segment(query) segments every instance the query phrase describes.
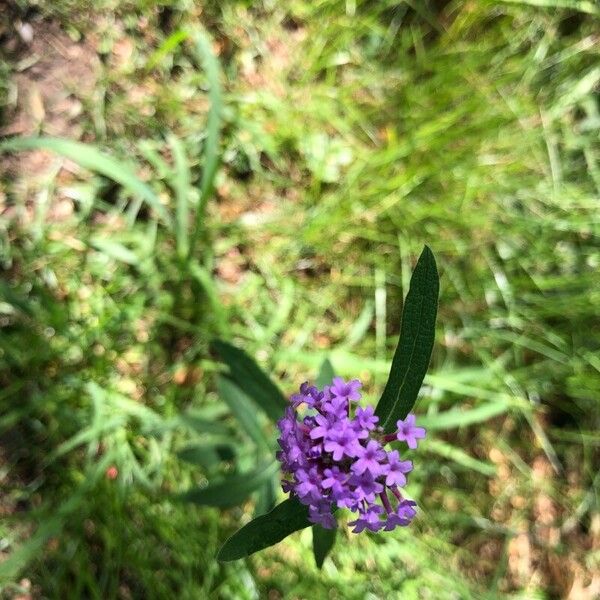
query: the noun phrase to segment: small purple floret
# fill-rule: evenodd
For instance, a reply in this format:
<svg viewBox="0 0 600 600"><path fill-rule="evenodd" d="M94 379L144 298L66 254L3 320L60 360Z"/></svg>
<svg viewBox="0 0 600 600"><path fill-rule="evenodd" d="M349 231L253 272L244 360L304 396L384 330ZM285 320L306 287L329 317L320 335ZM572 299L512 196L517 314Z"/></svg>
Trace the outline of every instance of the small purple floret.
<svg viewBox="0 0 600 600"><path fill-rule="evenodd" d="M379 420L371 406L351 410L352 403L360 400L362 384L357 380L346 381L340 377L335 377L330 385L320 390L306 382L301 385L299 392L290 398L291 405L278 423L280 451L276 454L286 478L281 482L285 492L289 492L309 507L309 520L326 528L335 528L336 522L333 512L336 507L348 509L358 515L350 524L355 532L389 530L409 524L416 514L415 503L404 498L399 489L406 484L406 475L413 469L412 461L402 460L398 451L384 449L387 443L394 439L406 442L409 448L416 448L418 439L425 437L425 429L415 426L415 418L412 414L402 421L398 421L398 432L386 435L377 425Z"/></svg>
<svg viewBox="0 0 600 600"><path fill-rule="evenodd" d="M400 460L398 451L394 450L387 454L387 459L388 463L386 471L386 485L390 487L394 485L398 486L402 486L406 485L406 474L412 470L413 466L412 461L409 460L405 461Z"/></svg>
<svg viewBox="0 0 600 600"><path fill-rule="evenodd" d="M349 526L354 526L353 533L359 533L365 529L368 529L375 532L380 530L384 524L380 519L380 515L383 511L382 507L378 505L372 504L364 510L359 511L359 516L357 520L353 522L349 522Z"/></svg>
<svg viewBox="0 0 600 600"><path fill-rule="evenodd" d="M393 512L388 515L384 530L389 531L393 529L397 526L408 526L416 514L415 508L416 504L414 501L402 500Z"/></svg>
<svg viewBox="0 0 600 600"><path fill-rule="evenodd" d="M358 407L355 414L355 422L359 428L365 430L370 431L374 430L380 418L374 415L374 410L372 406L367 406L366 408Z"/></svg>
<svg viewBox="0 0 600 600"><path fill-rule="evenodd" d="M345 382L342 377L334 377L332 384L330 387L330 391L333 396L346 399L350 401L356 401L360 399L361 395L359 391L363 384L358 380L353 380L349 382Z"/></svg>
<svg viewBox="0 0 600 600"><path fill-rule="evenodd" d="M367 471L374 477L376 477L384 471L382 462L386 459L386 453L382 448L378 441L371 439L368 442L366 447L361 447L358 453L358 458L351 467L353 472L360 475Z"/></svg>
<svg viewBox="0 0 600 600"><path fill-rule="evenodd" d="M409 414L405 420L398 420L397 425L398 431L395 437L400 441L405 441L410 449L415 449L417 446L417 439L421 439L425 437L426 432L424 428L415 426L415 414Z"/></svg>

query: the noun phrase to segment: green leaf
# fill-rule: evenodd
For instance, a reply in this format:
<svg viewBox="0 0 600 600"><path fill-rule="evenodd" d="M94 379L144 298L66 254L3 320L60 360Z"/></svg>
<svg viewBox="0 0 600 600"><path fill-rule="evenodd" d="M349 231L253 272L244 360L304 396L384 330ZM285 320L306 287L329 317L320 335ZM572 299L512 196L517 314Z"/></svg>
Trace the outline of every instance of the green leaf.
<svg viewBox="0 0 600 600"><path fill-rule="evenodd" d="M257 414L254 403L250 399L236 384L227 377L219 377L217 384L217 388L219 396L228 406L233 414L242 426L250 438L260 446L270 449L270 445L268 440L265 435L257 418Z"/></svg>
<svg viewBox="0 0 600 600"><path fill-rule="evenodd" d="M215 467L225 461L230 461L234 459L236 455L233 445L221 442L216 443L194 444L181 449L177 454L179 459L195 465L198 465L206 469L210 469Z"/></svg>
<svg viewBox="0 0 600 600"><path fill-rule="evenodd" d="M272 478L277 471L279 466L276 461L266 466L262 465L253 471L241 474L232 475L206 487L202 488L191 489L179 495L178 499L199 504L224 508L238 505L248 498L250 494L259 488L267 481Z"/></svg>
<svg viewBox="0 0 600 600"><path fill-rule="evenodd" d="M486 476L493 477L496 473L496 467L492 463L474 458L462 450L440 440L435 440L431 439L421 445L421 450L432 452L444 458L451 460L460 465L466 468L474 470Z"/></svg>
<svg viewBox="0 0 600 600"><path fill-rule="evenodd" d="M271 420L276 421L281 418L288 404L282 393L271 380L260 368L252 358L242 350L222 340L213 340L210 347L217 353L230 370L229 377L264 411Z"/></svg>
<svg viewBox="0 0 600 600"><path fill-rule="evenodd" d="M386 433L393 431L397 420L405 418L414 405L429 364L434 341L439 289L439 280L434 256L429 248L425 246L412 275L409 290L404 304L400 337L393 359L389 376L382 396L374 413L379 416L381 425Z"/></svg>
<svg viewBox="0 0 600 600"><path fill-rule="evenodd" d="M329 358L325 358L320 367L316 382L317 387L322 388L323 386L331 384L335 374L332 363L330 362Z"/></svg>
<svg viewBox="0 0 600 600"><path fill-rule="evenodd" d="M229 427L224 424L213 419L213 420L208 419L193 411L189 411L178 416L175 420L175 424L180 424L193 431L199 434L230 435L232 433Z"/></svg>
<svg viewBox="0 0 600 600"><path fill-rule="evenodd" d="M300 503L297 498L293 497L286 500L275 507L272 511L253 520L230 537L224 544L217 555L217 559L224 562L241 559L258 551L276 544L292 533L311 525L308 519L308 507Z"/></svg>
<svg viewBox="0 0 600 600"><path fill-rule="evenodd" d="M331 529L326 529L319 525L316 524L312 526L313 540L313 552L317 568L321 569L325 559L333 547L336 539L337 528Z"/></svg>
<svg viewBox="0 0 600 600"><path fill-rule="evenodd" d="M161 203L157 195L148 185L139 179L135 173L137 165L129 163L121 159L114 158L102 152L93 145L58 138L46 137L33 138L28 136L23 138L11 138L0 143L0 151L12 152L38 149L52 151L69 159L82 167L100 174L114 181L122 186L137 198L146 202L162 219L165 224L171 227L171 220L165 208Z"/></svg>

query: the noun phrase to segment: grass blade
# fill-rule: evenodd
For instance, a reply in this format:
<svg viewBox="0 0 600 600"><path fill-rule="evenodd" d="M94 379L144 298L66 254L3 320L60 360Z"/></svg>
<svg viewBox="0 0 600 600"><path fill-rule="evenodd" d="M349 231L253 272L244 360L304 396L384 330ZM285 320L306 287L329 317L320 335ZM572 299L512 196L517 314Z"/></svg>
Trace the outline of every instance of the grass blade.
<svg viewBox="0 0 600 600"><path fill-rule="evenodd" d="M22 138L12 138L0 143L0 152L14 152L39 149L54 152L71 160L83 168L96 172L114 181L119 184L135 197L143 199L161 218L166 225L171 227L171 220L167 211L153 190L145 183L139 179L135 173L136 164L128 164L122 160L111 157L92 145L64 139L48 137L26 137Z"/></svg>
<svg viewBox="0 0 600 600"><path fill-rule="evenodd" d="M113 240L105 239L99 237L95 237L89 240L90 246L100 252L105 254L110 258L114 260L119 261L132 266L139 266L140 260L136 254L128 248L122 244Z"/></svg>
<svg viewBox="0 0 600 600"><path fill-rule="evenodd" d="M469 410L463 410L453 409L433 415L428 415L420 416L418 420L419 424L429 430L442 430L466 426L486 421L507 411L510 407L509 402L496 401L498 402L490 402Z"/></svg>
<svg viewBox="0 0 600 600"><path fill-rule="evenodd" d="M382 396L375 411L386 433L394 429L396 421L405 417L413 407L428 367L434 340L439 288L439 280L434 256L426 245L412 274L409 291L404 304L400 337L393 359L389 377Z"/></svg>
<svg viewBox="0 0 600 600"><path fill-rule="evenodd" d="M211 347L220 357L230 370L229 376L238 386L245 393L260 406L271 420L276 421L281 418L288 403L279 389L248 354L234 346L221 340L213 340Z"/></svg>
<svg viewBox="0 0 600 600"><path fill-rule="evenodd" d="M300 503L297 498L293 497L286 500L275 507L272 511L253 520L234 534L224 543L217 556L218 560L224 562L241 559L258 551L276 544L292 533L309 526L308 515L308 507Z"/></svg>
<svg viewBox="0 0 600 600"><path fill-rule="evenodd" d="M146 69L151 70L158 66L166 56L170 54L189 37L189 33L187 31L180 29L168 36L161 44L150 56L146 64Z"/></svg>
<svg viewBox="0 0 600 600"><path fill-rule="evenodd" d="M202 226L207 202L213 191L215 178L220 160L220 132L223 102L221 86L219 78L220 70L219 62L212 50L211 41L207 34L198 30L193 36L195 47L195 54L205 70L207 79L210 87L209 92L210 109L208 114L203 156L203 169L200 190L200 196L197 207L195 226L190 245L190 255L193 254L194 248Z"/></svg>
<svg viewBox="0 0 600 600"><path fill-rule="evenodd" d="M450 444L440 440L429 440L422 445L423 449L453 461L461 466L478 472L486 476L491 477L496 474L496 467L492 463L474 458L462 450L453 446Z"/></svg>
<svg viewBox="0 0 600 600"><path fill-rule="evenodd" d="M175 171L173 181L173 186L175 190L176 200L175 232L177 251L179 258L183 260L187 257L189 250L188 228L189 226L189 214L188 193L190 189L191 177L184 148L180 140L171 133L168 137L168 142L172 151Z"/></svg>

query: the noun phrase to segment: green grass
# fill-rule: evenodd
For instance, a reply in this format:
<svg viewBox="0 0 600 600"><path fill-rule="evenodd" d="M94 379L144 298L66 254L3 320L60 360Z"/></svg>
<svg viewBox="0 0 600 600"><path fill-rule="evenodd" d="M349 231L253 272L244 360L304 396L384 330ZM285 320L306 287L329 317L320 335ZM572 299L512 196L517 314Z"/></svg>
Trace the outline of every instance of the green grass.
<svg viewBox="0 0 600 600"><path fill-rule="evenodd" d="M599 555L587 549L597 509L600 348L593 329L598 329L600 150L598 11L588 2L447 3L350 2L272 3L105 2L119 26L99 7L91 19L85 2L41 2L40 15L57 17L66 29L95 40L105 59L98 83L102 104L84 98L83 131L112 162L97 162L88 146L90 171L30 181L28 198L11 175L0 185L10 211L0 217L0 367L2 504L10 515L0 529L3 583L8 598L24 576L43 597L140 598L390 598L564 598L576 566L589 575L598 567ZM288 392L316 372L327 354L339 374L364 378L371 401L381 393L399 330L398 316L414 262L424 242L434 249L441 274L441 299L433 361L417 410L431 429L409 489L423 509L416 526L389 536L342 535L320 573L313 565L308 531L244 562L220 566L213 559L221 541L252 514L253 504L225 511L174 502L173 496L233 468L251 469L255 461L250 441L216 395L217 365L207 351L211 336L230 338L260 360ZM227 435L240 448L238 463L197 466L177 460L177 451ZM185 33L196 31L200 22L208 28L220 52L223 120L220 140L208 105L215 100L214 70ZM519 576L513 541L525 531L533 561ZM114 45L126 38L134 49L125 65L112 61ZM68 199L75 211L61 222L51 217L52 203ZM126 160L143 187L113 174ZM114 481L106 473L112 465L119 471ZM558 560L566 574L551 568Z"/></svg>

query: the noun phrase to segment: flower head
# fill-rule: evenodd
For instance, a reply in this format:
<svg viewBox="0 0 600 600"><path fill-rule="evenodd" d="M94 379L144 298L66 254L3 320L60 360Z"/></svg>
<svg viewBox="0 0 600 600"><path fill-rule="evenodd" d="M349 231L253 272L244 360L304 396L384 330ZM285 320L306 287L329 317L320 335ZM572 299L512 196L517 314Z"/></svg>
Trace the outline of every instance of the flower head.
<svg viewBox="0 0 600 600"><path fill-rule="evenodd" d="M360 399L361 382L357 380L346 381L340 377L335 377L330 385L320 390L306 382L301 385L299 392L290 398L291 404L278 424L280 451L276 454L285 476L281 486L309 508L309 521L332 529L336 524L333 512L336 507L346 508L358 515L350 524L354 532L387 530L408 525L416 513L414 502L405 499L399 489L406 484L406 476L412 469L412 462L401 458L398 450L385 450L386 444L393 439L406 442L409 448L415 448L418 440L424 437L425 429L415 426L415 415L408 415L404 421L398 421L398 432L386 435L377 425L379 420L371 406L352 408L352 403Z"/></svg>

